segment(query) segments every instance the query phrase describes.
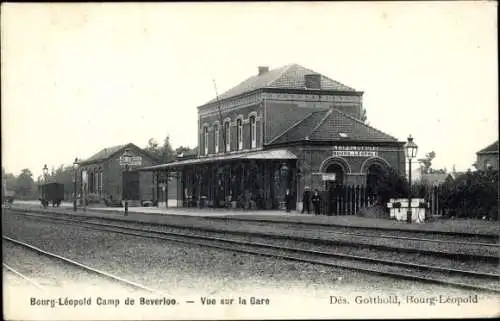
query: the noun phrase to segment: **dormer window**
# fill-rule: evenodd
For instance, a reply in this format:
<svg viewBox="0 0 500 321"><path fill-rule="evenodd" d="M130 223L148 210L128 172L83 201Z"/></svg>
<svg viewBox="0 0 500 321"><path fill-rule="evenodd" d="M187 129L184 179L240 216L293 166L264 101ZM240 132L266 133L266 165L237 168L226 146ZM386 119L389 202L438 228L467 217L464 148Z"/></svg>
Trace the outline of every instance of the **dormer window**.
<svg viewBox="0 0 500 321"><path fill-rule="evenodd" d="M250 133L251 145L250 145L252 149L255 148L256 148L256 120L255 116L251 116L250 119Z"/></svg>
<svg viewBox="0 0 500 321"><path fill-rule="evenodd" d="M204 128L204 155L208 155L208 128L206 125Z"/></svg>
<svg viewBox="0 0 500 321"><path fill-rule="evenodd" d="M217 125L215 125L214 130L214 153L218 153L219 151L219 126Z"/></svg>
<svg viewBox="0 0 500 321"><path fill-rule="evenodd" d="M243 133L242 119L238 119L237 122L237 138L238 150L242 150L243 148L243 138L242 131Z"/></svg>

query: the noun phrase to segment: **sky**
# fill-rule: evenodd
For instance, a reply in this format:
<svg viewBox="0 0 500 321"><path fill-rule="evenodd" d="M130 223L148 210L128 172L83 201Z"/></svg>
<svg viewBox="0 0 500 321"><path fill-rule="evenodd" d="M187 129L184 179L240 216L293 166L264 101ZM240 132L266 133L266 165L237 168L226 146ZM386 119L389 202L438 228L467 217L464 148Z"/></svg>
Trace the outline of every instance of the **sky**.
<svg viewBox="0 0 500 321"><path fill-rule="evenodd" d="M403 141L411 134L418 147L419 158L433 150L437 154L432 167L462 170L472 168L476 152L498 139L497 19L495 2L428 2L216 3L144 3L2 4L1 27L1 83L2 167L17 175L24 168L29 168L37 178L46 163L49 168L72 164L75 157L86 158L106 147L132 142L144 148L151 137L161 143L168 134L173 146L197 146L197 107L215 97L213 78L220 94L257 73L257 66L268 66L272 69L294 62L364 92L363 101L369 124Z"/></svg>

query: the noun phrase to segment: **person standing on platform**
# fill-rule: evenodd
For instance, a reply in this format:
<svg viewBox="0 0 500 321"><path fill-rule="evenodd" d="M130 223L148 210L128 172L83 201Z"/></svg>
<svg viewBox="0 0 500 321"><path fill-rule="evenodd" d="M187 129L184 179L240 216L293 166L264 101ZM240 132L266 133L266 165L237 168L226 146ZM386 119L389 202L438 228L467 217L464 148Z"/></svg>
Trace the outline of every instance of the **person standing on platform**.
<svg viewBox="0 0 500 321"><path fill-rule="evenodd" d="M310 209L311 193L308 186L305 186L305 190L304 190L302 202L303 202L302 212L300 213L304 213L305 210L307 210L307 213L310 214Z"/></svg>
<svg viewBox="0 0 500 321"><path fill-rule="evenodd" d="M321 198L317 189L315 189L312 198L312 200L314 212L315 215L319 215L320 213L320 206Z"/></svg>
<svg viewBox="0 0 500 321"><path fill-rule="evenodd" d="M290 212L291 210L292 197L289 189L286 189L285 198L285 202L286 212Z"/></svg>

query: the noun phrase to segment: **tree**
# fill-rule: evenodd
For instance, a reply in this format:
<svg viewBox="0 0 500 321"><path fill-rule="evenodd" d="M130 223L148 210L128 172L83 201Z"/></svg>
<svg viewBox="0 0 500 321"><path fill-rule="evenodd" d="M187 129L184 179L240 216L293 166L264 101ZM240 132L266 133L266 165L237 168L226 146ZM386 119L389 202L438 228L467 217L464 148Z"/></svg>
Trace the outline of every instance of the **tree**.
<svg viewBox="0 0 500 321"><path fill-rule="evenodd" d="M7 173L3 167L2 168L2 178L4 181L8 190L14 190L17 183L17 179L15 175L11 173Z"/></svg>
<svg viewBox="0 0 500 321"><path fill-rule="evenodd" d="M176 157L176 154L174 150L171 145L170 140L170 136L169 138L168 134L164 141L161 151L161 159L163 163L165 163L175 161Z"/></svg>
<svg viewBox="0 0 500 321"><path fill-rule="evenodd" d="M418 163L420 164L421 173L423 174L427 174L431 171L429 171L432 165L432 162L436 155L437 154L433 151L430 151L432 152L426 154L424 158L422 158L418 159Z"/></svg>
<svg viewBox="0 0 500 321"><path fill-rule="evenodd" d="M177 155L192 151L192 149L186 146L187 147L185 147L181 145L182 146L177 147L175 150L175 154Z"/></svg>
<svg viewBox="0 0 500 321"><path fill-rule="evenodd" d="M60 183L64 185L64 193L66 198L71 198L71 196L74 192L74 183L73 185L74 177L74 170L72 166L68 166L61 165L57 169L53 170L51 174L48 177L48 181Z"/></svg>
<svg viewBox="0 0 500 321"><path fill-rule="evenodd" d="M17 179L15 187L16 195L17 195L22 198L36 198L37 191L35 182L33 180L32 174L30 170L26 168L21 171L21 173L17 178Z"/></svg>
<svg viewBox="0 0 500 321"><path fill-rule="evenodd" d="M150 138L148 141L148 145L146 146L145 150L149 153L154 157L159 160L161 159L161 155L162 153L158 143L154 138Z"/></svg>

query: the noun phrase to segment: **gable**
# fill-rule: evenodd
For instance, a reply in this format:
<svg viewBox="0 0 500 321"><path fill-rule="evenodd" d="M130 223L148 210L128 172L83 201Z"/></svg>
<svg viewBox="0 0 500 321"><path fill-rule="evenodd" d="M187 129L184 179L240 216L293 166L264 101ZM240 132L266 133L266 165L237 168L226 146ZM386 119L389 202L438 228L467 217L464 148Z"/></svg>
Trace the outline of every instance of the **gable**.
<svg viewBox="0 0 500 321"><path fill-rule="evenodd" d="M499 142L497 139L497 141L477 152L477 154L496 153L500 152L499 151Z"/></svg>
<svg viewBox="0 0 500 321"><path fill-rule="evenodd" d="M93 163L102 162L118 155L124 152L126 148L129 148L136 153L140 154L140 155L145 157L152 162L158 162L154 157L144 150L140 148L136 145L132 143L128 143L130 144L118 145L114 146L105 148L100 151L87 159L79 162L80 165L88 164Z"/></svg>
<svg viewBox="0 0 500 321"><path fill-rule="evenodd" d="M396 138L370 126L355 118L335 108L331 108L328 110L314 112L302 119L301 121L271 142L271 144L277 144L298 141L340 141L353 142L357 141L370 142L399 142Z"/></svg>

